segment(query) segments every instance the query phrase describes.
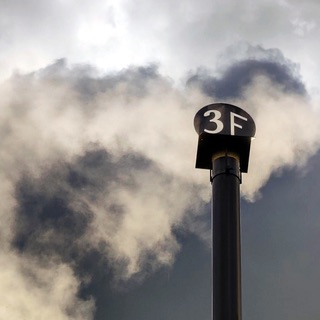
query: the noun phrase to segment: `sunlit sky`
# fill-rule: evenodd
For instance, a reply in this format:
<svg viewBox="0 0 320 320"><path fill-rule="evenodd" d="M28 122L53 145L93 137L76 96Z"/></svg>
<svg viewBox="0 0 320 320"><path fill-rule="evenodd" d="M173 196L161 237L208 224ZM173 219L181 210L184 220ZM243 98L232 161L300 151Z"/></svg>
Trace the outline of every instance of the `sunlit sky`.
<svg viewBox="0 0 320 320"><path fill-rule="evenodd" d="M143 65L147 63L158 63L166 75L173 78L182 77L192 69L204 66L213 70L219 69L219 63L227 63L224 57L230 49L239 58L250 55L242 43L280 49L287 59L299 64L302 76L309 87L316 87L319 80L317 56L319 45L317 40L319 7L317 1L306 1L302 3L298 1L209 1L205 0L197 1L188 0L181 3L173 1L164 1L157 3L150 1L135 2L126 0L108 1L91 1L82 0L53 2L45 1L3 1L1 13L1 53L2 75L8 76L13 70L29 71L45 66L58 58L65 57L72 63L89 63L103 70L118 70L131 65Z"/></svg>

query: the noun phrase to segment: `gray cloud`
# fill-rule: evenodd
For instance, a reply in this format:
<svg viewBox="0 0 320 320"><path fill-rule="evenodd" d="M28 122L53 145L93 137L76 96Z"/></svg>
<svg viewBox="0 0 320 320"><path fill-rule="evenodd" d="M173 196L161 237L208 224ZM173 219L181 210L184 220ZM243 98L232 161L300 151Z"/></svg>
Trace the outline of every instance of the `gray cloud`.
<svg viewBox="0 0 320 320"><path fill-rule="evenodd" d="M198 83L206 95L220 99L228 99L241 98L246 87L250 86L257 76L264 76L270 79L275 86L278 86L286 93L306 95L306 90L304 85L299 78L296 78L288 65L266 60L262 61L250 59L248 60L244 60L232 65L223 73L223 77L219 78L211 76L206 70L201 70L197 73L188 79L188 84Z"/></svg>

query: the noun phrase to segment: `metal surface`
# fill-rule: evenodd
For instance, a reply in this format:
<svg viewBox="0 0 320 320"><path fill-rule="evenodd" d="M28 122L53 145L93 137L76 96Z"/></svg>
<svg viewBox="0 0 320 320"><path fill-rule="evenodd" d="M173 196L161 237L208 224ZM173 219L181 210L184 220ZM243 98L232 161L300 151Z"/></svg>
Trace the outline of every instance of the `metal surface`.
<svg viewBox="0 0 320 320"><path fill-rule="evenodd" d="M240 229L240 190L241 176L239 159L233 155L212 157L212 173L211 177L212 185L212 277L213 284L212 300L212 316L213 320L241 320L241 292Z"/></svg>
<svg viewBox="0 0 320 320"><path fill-rule="evenodd" d="M226 150L239 154L241 172L248 172L249 155L252 137L254 137L256 129L255 124L251 116L245 111L234 105L223 103L214 103L206 106L200 109L195 116L194 121L194 127L199 136L198 141L198 146L196 160L196 168L205 169L212 169L212 163L211 158L213 153Z"/></svg>

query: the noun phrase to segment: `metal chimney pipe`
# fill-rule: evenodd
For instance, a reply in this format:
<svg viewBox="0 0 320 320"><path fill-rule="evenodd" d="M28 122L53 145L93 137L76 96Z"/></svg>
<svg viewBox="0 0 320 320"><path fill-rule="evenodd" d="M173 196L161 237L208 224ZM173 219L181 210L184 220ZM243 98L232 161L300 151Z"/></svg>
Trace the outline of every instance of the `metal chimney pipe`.
<svg viewBox="0 0 320 320"><path fill-rule="evenodd" d="M223 156L214 155L212 159L212 170L211 174L212 190L212 291L212 316L213 320L241 320L241 273L240 230L240 188L241 178L239 158L234 155L227 154Z"/></svg>
<svg viewBox="0 0 320 320"><path fill-rule="evenodd" d="M194 119L195 130L198 134L198 147L196 161L196 168L210 170L212 187L212 320L241 320L241 292L240 229L240 195L241 173L248 171L249 156L251 142L256 130L254 121L248 113L236 106L224 103L215 103L204 107L197 112Z"/></svg>

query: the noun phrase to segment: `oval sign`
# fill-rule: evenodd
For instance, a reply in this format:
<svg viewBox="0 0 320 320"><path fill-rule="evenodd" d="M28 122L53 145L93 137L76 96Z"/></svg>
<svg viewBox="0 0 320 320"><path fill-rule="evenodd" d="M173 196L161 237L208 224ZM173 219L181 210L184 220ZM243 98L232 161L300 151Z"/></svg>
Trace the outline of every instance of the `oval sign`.
<svg viewBox="0 0 320 320"><path fill-rule="evenodd" d="M255 124L251 116L246 112L240 108L236 106L230 104L222 103L214 103L206 106L199 110L195 116L194 121L195 129L199 135L204 133L212 135L229 135L233 136L254 137L256 129Z"/></svg>

